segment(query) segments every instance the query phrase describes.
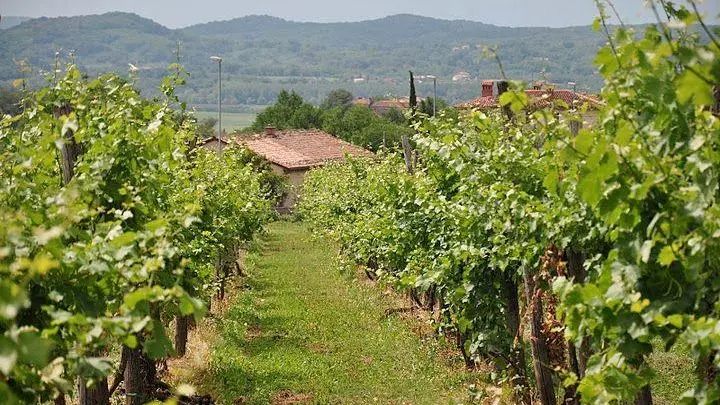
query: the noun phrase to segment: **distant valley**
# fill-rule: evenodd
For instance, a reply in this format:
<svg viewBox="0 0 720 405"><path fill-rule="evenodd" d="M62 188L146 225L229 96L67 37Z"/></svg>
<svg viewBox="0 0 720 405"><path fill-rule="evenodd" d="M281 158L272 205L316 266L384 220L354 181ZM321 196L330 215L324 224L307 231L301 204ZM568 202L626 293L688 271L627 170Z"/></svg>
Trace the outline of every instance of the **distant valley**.
<svg viewBox="0 0 720 405"><path fill-rule="evenodd" d="M99 15L25 20L21 18L3 17L3 23L11 27L0 31L0 84L7 85L25 74L36 85L40 83L41 72L52 71L56 50L64 63L70 60L70 51L78 65L90 75L108 71L127 72L130 64L137 67L138 83L145 94L153 94L168 65L176 61L179 49L180 62L190 74L188 84L178 91L184 99L205 109L212 108L217 96L217 64L208 59L212 55L223 56L223 101L230 110L251 111L272 102L281 89L293 89L310 102L317 103L333 88L346 88L357 96L385 97L407 95L407 71L438 77L438 96L454 103L478 96L480 80L500 77L497 61L482 56L485 46L495 46L509 78L529 81L543 78L558 83L576 82L579 90L597 91L601 83L591 63L597 50L606 40L588 26L564 28L509 28L468 21L449 21L411 15L396 15L377 20L347 23L299 23L266 16L251 16L225 21L196 25L181 29L170 29L134 14L115 12ZM417 83L420 96L432 95L432 81ZM468 72L469 80L452 81L452 77L461 72ZM34 70L23 74L19 66L22 60Z"/></svg>

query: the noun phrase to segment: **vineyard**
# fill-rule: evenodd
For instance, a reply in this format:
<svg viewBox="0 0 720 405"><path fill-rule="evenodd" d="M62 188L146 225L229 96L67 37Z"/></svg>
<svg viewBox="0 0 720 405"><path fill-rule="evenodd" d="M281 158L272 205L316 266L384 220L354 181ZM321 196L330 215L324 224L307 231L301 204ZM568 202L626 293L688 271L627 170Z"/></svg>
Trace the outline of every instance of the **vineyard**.
<svg viewBox="0 0 720 405"><path fill-rule="evenodd" d="M666 13L672 24L650 25L643 34L622 26L611 34L603 14L596 22L596 29L606 32L608 43L594 60L605 81L602 96L605 102L595 123L578 129L585 106L561 105L535 109L522 91L509 91L501 95L502 110L496 113L472 112L458 119L414 117L413 151L406 150L405 158L389 153L375 160L358 160L314 170L306 181L299 213L317 232L339 241L342 255L352 265L362 265L368 274L408 293L416 305L433 312L438 333L456 341L470 369L482 361L492 361L513 390L516 404L651 404L657 372L647 359L655 352L687 346L694 365L694 388L675 392L671 403L710 404L720 403L720 235L720 120L716 114L720 66L719 32L708 29L696 13L663 1L650 3L658 16Z"/></svg>
<svg viewBox="0 0 720 405"><path fill-rule="evenodd" d="M193 395L186 385L175 390L159 381L157 368L163 359L185 353L188 329L209 310L211 296L224 294L224 281L235 269L237 251L270 219L272 203L264 172L250 163L254 159L245 149L228 149L220 155L196 148L194 121L174 96L174 87L185 79L179 65L162 83L162 98L150 101L140 97L131 80L108 74L89 80L71 65L62 76L57 69L46 87L25 98L21 114L0 120L0 333L0 404L50 403L110 404L110 397L121 385L127 405L134 405L175 395Z"/></svg>
<svg viewBox="0 0 720 405"><path fill-rule="evenodd" d="M484 396L466 382L479 380L474 370L491 362L494 379L517 404L652 404L662 370L650 359L656 354L680 351L689 357L692 388L672 391L671 403L706 405L720 402L720 29L705 25L691 0L689 10L661 0L649 2L659 20L641 32L621 25L611 33L603 7L594 27L608 38L594 61L604 80L601 106L594 121L582 123L589 106L529 99L521 83L510 82L497 111L428 116L409 114L415 136L403 140L403 153L383 149L374 160L351 159L313 170L306 178L297 214L306 224L274 225L257 277L219 324L222 339L211 358L218 398L228 401L336 401L346 395L361 404L378 400L374 390L394 404L411 394L415 404ZM25 95L17 115L0 117L0 404L108 405L120 401L132 405L165 400L172 404L213 403L186 384L173 387L162 381L168 359L189 354L188 334L226 293L228 279L240 273L239 256L274 217L272 206L285 185L266 162L242 147L228 147L220 154L200 148L196 120L174 93L187 74L175 63L155 99L140 97L135 76L103 75L90 79L71 64L50 74L44 87ZM426 313L434 333L456 346L466 369L458 371L437 362L404 323L388 316L405 309ZM305 226L337 243L344 264L410 297L413 307L383 309L394 296L328 273L328 249L336 245L303 237Z"/></svg>

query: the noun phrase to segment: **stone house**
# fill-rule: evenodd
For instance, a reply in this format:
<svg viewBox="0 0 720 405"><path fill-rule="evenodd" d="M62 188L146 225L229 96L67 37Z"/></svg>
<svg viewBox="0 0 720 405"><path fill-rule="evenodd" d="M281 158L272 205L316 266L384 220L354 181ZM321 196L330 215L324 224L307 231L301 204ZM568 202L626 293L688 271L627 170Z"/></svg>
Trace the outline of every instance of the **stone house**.
<svg viewBox="0 0 720 405"><path fill-rule="evenodd" d="M594 124L598 109L604 104L599 98L591 95L569 89L559 89L552 85L549 85L543 82L536 82L531 89L526 89L525 92L529 99L528 110L535 110L550 107L556 110L561 110L569 108L577 108L584 105L588 107L582 117L585 124L590 125ZM488 110L500 108L498 83L499 85L503 81L489 80L483 80L481 83L482 88L480 97L455 105L460 109L467 109Z"/></svg>
<svg viewBox="0 0 720 405"><path fill-rule="evenodd" d="M361 97L353 100L353 104L369 107L376 115L383 116L393 109L400 111L403 111L410 108L410 101L409 97L403 97L384 100L374 100L371 98L365 98ZM417 97L417 102L419 103L424 99L421 97Z"/></svg>
<svg viewBox="0 0 720 405"><path fill-rule="evenodd" d="M282 213L291 212L298 199L299 192L301 189L305 174L312 168L320 167L330 162L344 161L347 154L354 157L373 157L373 153L362 148L349 143L321 130L287 130L279 131L269 126L264 133L256 134L241 135L231 138L226 137L220 140L211 138L204 142L202 146L211 150L222 149L232 142L243 145L252 151L268 160L273 171L287 177L291 187L284 199L276 209Z"/></svg>

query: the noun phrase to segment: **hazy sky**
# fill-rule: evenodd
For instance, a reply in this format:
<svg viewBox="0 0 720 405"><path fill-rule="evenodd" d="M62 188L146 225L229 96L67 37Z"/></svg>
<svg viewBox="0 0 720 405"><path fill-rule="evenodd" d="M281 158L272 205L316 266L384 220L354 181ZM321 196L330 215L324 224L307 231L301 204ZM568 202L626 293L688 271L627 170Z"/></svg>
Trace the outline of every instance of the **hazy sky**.
<svg viewBox="0 0 720 405"><path fill-rule="evenodd" d="M596 13L593 0L364 0L208 0L196 1L166 0L1 0L0 5L0 14L32 17L95 14L111 11L122 11L133 12L156 21L171 28L176 28L209 21L230 19L252 14L266 14L296 21L332 22L337 21L356 21L378 18L393 14L408 13L447 19L465 19L505 26L565 26L590 24ZM643 7L644 0L614 0L615 5L628 23L649 22L653 15ZM710 17L709 21L717 24L720 11L720 0L705 0L701 7Z"/></svg>

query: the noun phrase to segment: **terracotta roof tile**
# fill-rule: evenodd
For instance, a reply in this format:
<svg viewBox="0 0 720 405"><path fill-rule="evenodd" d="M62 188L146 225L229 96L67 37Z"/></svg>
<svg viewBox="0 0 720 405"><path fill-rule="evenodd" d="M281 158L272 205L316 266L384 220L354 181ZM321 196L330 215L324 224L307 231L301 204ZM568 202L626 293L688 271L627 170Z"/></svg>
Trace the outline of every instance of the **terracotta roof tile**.
<svg viewBox="0 0 720 405"><path fill-rule="evenodd" d="M556 101L562 101L569 106L576 104L580 105L587 104L591 107L597 107L603 104L600 100L588 95L567 89L539 90L529 89L525 91L532 101L531 107L538 108L544 108L550 105Z"/></svg>
<svg viewBox="0 0 720 405"><path fill-rule="evenodd" d="M465 103L458 104L457 107L463 109L474 109L483 110L495 108L499 107L498 97L494 96L484 96L472 100Z"/></svg>
<svg viewBox="0 0 720 405"><path fill-rule="evenodd" d="M573 105L574 101L579 104L587 104L591 107L598 107L604 104L602 101L592 96L567 89L543 90L528 89L524 90L530 99L530 108L535 109L549 107L555 102L561 100L569 106ZM482 110L495 108L499 107L498 97L492 96L483 96L457 105L458 108L465 109L477 109Z"/></svg>
<svg viewBox="0 0 720 405"><path fill-rule="evenodd" d="M353 100L353 104L357 105L361 105L370 106L373 102L374 101L370 98L364 98L360 97Z"/></svg>
<svg viewBox="0 0 720 405"><path fill-rule="evenodd" d="M249 149L276 164L290 170L296 170L319 166L328 162L344 160L346 152L352 156L373 156L372 153L360 147L353 145L320 130L289 130L285 131L278 131L272 136L265 134L246 135L235 138L236 142L246 145Z"/></svg>

